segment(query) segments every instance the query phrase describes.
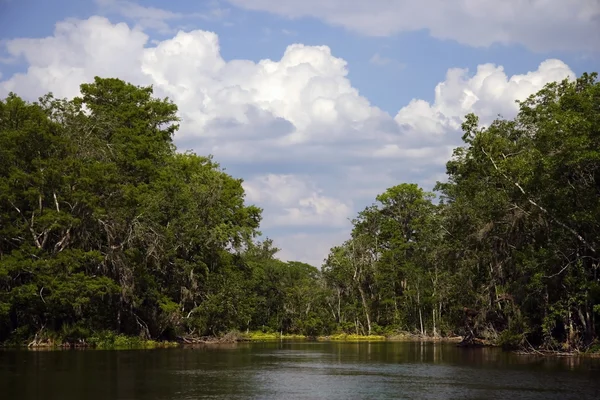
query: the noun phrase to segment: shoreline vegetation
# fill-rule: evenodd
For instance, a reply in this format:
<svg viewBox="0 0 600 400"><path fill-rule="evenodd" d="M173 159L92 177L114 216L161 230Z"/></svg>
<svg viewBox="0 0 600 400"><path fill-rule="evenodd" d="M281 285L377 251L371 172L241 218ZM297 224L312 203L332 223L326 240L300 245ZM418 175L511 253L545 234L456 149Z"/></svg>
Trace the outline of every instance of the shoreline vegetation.
<svg viewBox="0 0 600 400"><path fill-rule="evenodd" d="M382 335L366 335L342 333L320 336L308 336L300 334L285 334L274 332L263 332L259 331L242 333L237 331L233 331L221 336L197 336L179 337L172 341L162 340L146 340L139 337L134 337L108 332L86 339L81 339L71 342L48 338L41 340L34 340L27 344L1 344L0 349L27 349L32 351L71 350L144 350L185 347L229 345L241 343L285 341L341 342L350 343L384 342L439 343L453 344L458 347L469 348L482 348L486 347L501 348L501 344L481 339L477 339L465 341L466 337L458 336L422 336L418 333L400 332L386 336ZM516 355L568 357L582 356L596 358L600 358L600 345L592 351L574 351L568 352L557 350L541 350L530 347L531 349L507 350Z"/></svg>
<svg viewBox="0 0 600 400"><path fill-rule="evenodd" d="M129 349L144 349L163 348L201 344L222 344L246 342L278 341L282 340L287 341L293 340L345 342L364 342L375 341L380 342L384 341L397 342L436 342L459 343L464 339L460 336L444 337L423 336L406 332L389 335L366 335L341 333L328 335L310 336L299 334L289 334L274 332L263 332L259 331L243 333L233 331L221 336L186 336L178 337L174 340L150 340L118 334L111 332L104 332L99 335L85 339L81 338L74 341L63 340L57 335L51 335L42 339L35 339L28 343L16 344L4 344L0 347L11 348L29 348L33 349L44 348L52 348Z"/></svg>
<svg viewBox="0 0 600 400"><path fill-rule="evenodd" d="M518 104L518 111L512 119L483 120L470 113L462 120L462 141L446 164L446 176L429 192L415 183L400 182L384 190L353 219L347 240L331 248L320 268L302 262L280 260L274 242L260 233L263 209L248 203L242 180L229 175L212 157L177 150L172 139L181 122L176 104L154 96L152 87L138 87L115 78L98 78L80 86L80 97L58 100L50 93L31 103L12 93L0 101L0 344L32 348L153 348L200 344L277 340L382 341L457 341L459 347L499 346L504 350L538 355L600 353L600 84L597 73L584 73L578 78L551 83Z"/></svg>

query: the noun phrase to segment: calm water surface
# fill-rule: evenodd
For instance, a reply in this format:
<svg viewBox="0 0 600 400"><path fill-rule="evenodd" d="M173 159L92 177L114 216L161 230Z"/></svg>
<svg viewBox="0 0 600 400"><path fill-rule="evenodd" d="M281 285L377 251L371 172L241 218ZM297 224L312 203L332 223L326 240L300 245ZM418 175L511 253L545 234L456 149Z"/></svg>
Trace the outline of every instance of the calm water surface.
<svg viewBox="0 0 600 400"><path fill-rule="evenodd" d="M547 358L512 355L493 349L460 349L453 346L427 343L351 343L273 342L204 347L200 348L122 351L0 351L0 399L13 400L105 400L265 399L568 399L600 399L600 360L576 358Z"/></svg>

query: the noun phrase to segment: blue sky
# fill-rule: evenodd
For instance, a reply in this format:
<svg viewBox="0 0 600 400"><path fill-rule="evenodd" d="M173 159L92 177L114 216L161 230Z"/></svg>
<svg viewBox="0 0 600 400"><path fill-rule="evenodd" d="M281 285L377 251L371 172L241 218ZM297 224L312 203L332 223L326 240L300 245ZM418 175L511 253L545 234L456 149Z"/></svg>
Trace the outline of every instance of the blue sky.
<svg viewBox="0 0 600 400"><path fill-rule="evenodd" d="M283 259L298 259L318 265L330 247L342 241L349 234L348 218L373 201L375 195L392 185L406 181L419 183L428 189L444 175L444 163L454 146L460 144L459 122L466 112L475 111L487 123L500 113L510 118L516 110L513 102L540 89L546 82L600 70L600 4L599 0L535 1L399 0L219 0L191 1L49 0L0 0L0 97L12 90L31 100L48 90L65 97L76 95L78 84L96 75L115 76L140 84L154 84L158 95L167 94L179 104L184 123L175 140L182 150L190 148L201 154L212 153L231 174L245 178L248 200L265 207L263 232L274 239Z"/></svg>

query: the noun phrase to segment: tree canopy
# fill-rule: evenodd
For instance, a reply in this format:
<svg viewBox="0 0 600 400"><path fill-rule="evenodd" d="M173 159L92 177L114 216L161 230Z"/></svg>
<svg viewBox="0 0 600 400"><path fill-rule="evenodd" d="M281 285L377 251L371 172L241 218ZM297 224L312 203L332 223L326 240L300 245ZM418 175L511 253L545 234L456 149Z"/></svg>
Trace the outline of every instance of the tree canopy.
<svg viewBox="0 0 600 400"><path fill-rule="evenodd" d="M50 94L30 103L12 93L0 103L0 340L21 343L37 335L57 333L71 341L104 330L149 338L173 338L184 334L220 335L231 330L257 330L319 335L342 332L370 335L407 331L421 335L460 335L490 339L508 347L537 346L549 349L585 349L595 343L600 325L600 87L596 74L584 74L575 81L554 82L519 104L519 114L511 120L501 118L482 128L476 115L465 116L463 141L447 164L448 179L429 192L412 183L401 183L384 191L354 219L350 239L331 249L320 270L304 263L279 261L271 240L258 241L262 209L245 203L242 181L226 174L212 158L177 152L171 139L178 128L177 106L168 100L155 98L151 87L138 87L116 79L97 79L81 86L81 96L71 100L57 99Z"/></svg>
<svg viewBox="0 0 600 400"><path fill-rule="evenodd" d="M522 102L517 117L511 120L498 119L483 129L475 115L468 115L463 125L464 145L456 149L447 166L448 181L438 184L439 202L434 204L432 195L414 185L402 184L389 189L377 197L377 203L358 214L350 241L333 249L323 268L324 277L338 299L338 320L355 324L357 330L369 332L390 327L430 334L457 333L487 338L511 347L533 344L551 349L583 349L596 339L600 320L600 275L598 270L600 238L600 87L596 74L583 74L578 80L552 83Z"/></svg>

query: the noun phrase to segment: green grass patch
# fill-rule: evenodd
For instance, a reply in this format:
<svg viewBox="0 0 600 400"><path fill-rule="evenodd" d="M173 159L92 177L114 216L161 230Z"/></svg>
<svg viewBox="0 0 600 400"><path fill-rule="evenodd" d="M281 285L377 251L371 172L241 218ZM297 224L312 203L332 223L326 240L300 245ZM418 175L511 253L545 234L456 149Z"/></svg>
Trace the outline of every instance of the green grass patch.
<svg viewBox="0 0 600 400"><path fill-rule="evenodd" d="M241 335L244 339L252 341L279 340L286 340L295 339L297 340L306 339L306 335L296 334L281 334L277 332L269 332L256 331Z"/></svg>
<svg viewBox="0 0 600 400"><path fill-rule="evenodd" d="M89 349L147 349L175 347L180 345L176 342L148 340L133 336L129 336L109 331L93 332L89 336L79 335L65 334L65 332L56 332L48 331L41 335L36 336L36 340L31 339L1 343L1 347L12 348L28 348L34 350L56 350L72 348Z"/></svg>
<svg viewBox="0 0 600 400"><path fill-rule="evenodd" d="M179 344L175 342L148 340L146 340L139 337L128 336L121 334L116 334L113 332L102 332L92 336L85 342L92 347L98 349L151 349L158 348L177 347Z"/></svg>
<svg viewBox="0 0 600 400"><path fill-rule="evenodd" d="M339 334L335 334L330 336L322 336L318 337L318 340L343 341L385 341L386 337L382 335L366 335L348 334L343 333Z"/></svg>

